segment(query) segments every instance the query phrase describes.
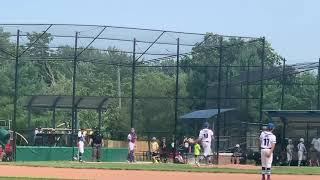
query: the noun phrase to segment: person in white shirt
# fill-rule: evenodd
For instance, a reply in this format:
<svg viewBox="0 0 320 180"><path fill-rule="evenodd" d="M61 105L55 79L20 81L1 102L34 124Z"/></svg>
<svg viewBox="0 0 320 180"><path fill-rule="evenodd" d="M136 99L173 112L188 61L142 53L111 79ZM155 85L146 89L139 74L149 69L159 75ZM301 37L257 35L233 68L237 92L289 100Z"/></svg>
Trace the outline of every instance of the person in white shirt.
<svg viewBox="0 0 320 180"><path fill-rule="evenodd" d="M291 139L288 139L288 144L286 148L287 154L287 161L289 167L291 164L291 162L293 158L293 154L294 146Z"/></svg>
<svg viewBox="0 0 320 180"><path fill-rule="evenodd" d="M212 130L210 129L209 128L209 123L207 122L205 122L203 126L203 129L200 131L199 136L197 142L200 142L203 148L203 154L206 160L206 163L208 163L208 156L211 155L212 155L211 144L211 143L214 138L214 134Z"/></svg>
<svg viewBox="0 0 320 180"><path fill-rule="evenodd" d="M305 160L306 160L306 159L305 155L307 151L305 146L304 143L304 139L302 138L300 138L300 142L297 147L298 149L298 166L300 166L302 161Z"/></svg>
<svg viewBox="0 0 320 180"><path fill-rule="evenodd" d="M273 123L269 123L266 131L262 131L260 137L261 156L262 174L262 180L265 180L265 176L267 175L267 180L270 180L271 176L271 170L273 158L273 154L276 144L276 136L271 132L273 131L275 127Z"/></svg>
<svg viewBox="0 0 320 180"><path fill-rule="evenodd" d="M134 128L131 128L131 130L127 137L127 138L129 142L128 147L129 145L128 161L128 163L134 163L135 161L135 152L136 146L137 136Z"/></svg>
<svg viewBox="0 0 320 180"><path fill-rule="evenodd" d="M78 132L78 158L79 162L83 162L83 159L82 159L84 152L85 138L85 134L84 129L80 129L82 130Z"/></svg>

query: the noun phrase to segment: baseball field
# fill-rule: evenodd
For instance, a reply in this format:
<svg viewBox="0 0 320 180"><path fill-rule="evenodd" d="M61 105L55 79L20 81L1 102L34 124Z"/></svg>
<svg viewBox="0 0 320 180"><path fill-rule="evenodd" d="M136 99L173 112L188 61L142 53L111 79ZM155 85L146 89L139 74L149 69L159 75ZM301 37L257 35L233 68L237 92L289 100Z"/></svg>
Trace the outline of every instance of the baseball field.
<svg viewBox="0 0 320 180"><path fill-rule="evenodd" d="M242 179L251 180L260 179L260 168L256 166L246 165L204 166L199 168L192 165L162 164L136 163L138 164L114 163L91 163L89 162L83 163L63 161L55 162L27 162L5 163L0 163L0 179L51 179L115 179L124 180L128 179L135 180L149 179L158 180L168 180L179 179L190 180L207 178L212 179L221 179L225 180ZM320 178L320 167L275 167L273 170L273 180L315 180Z"/></svg>

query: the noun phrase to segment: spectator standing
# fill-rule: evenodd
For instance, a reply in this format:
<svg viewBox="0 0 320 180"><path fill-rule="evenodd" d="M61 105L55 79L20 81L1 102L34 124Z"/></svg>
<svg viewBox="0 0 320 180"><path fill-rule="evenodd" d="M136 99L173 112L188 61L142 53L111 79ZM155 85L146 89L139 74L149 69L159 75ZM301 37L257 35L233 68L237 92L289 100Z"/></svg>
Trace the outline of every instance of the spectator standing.
<svg viewBox="0 0 320 180"><path fill-rule="evenodd" d="M185 154L190 153L189 150L189 145L190 147L189 143L189 139L185 136L184 137L183 143L184 151Z"/></svg>
<svg viewBox="0 0 320 180"><path fill-rule="evenodd" d="M129 142L128 147L129 145L128 161L128 163L132 163L135 162L135 152L136 146L137 136L134 128L131 128L131 130L127 137L127 138Z"/></svg>
<svg viewBox="0 0 320 180"><path fill-rule="evenodd" d="M8 161L12 161L13 159L13 147L11 143L12 143L9 139L4 147L4 148L3 150L1 144L0 147L0 161L3 160Z"/></svg>
<svg viewBox="0 0 320 180"><path fill-rule="evenodd" d="M5 154L3 150L1 143L0 145L0 163L2 161Z"/></svg>
<svg viewBox="0 0 320 180"><path fill-rule="evenodd" d="M161 162L167 163L165 162L167 162L168 154L167 155L168 151L168 150L166 142L166 138L164 137L163 137L160 143L160 158Z"/></svg>

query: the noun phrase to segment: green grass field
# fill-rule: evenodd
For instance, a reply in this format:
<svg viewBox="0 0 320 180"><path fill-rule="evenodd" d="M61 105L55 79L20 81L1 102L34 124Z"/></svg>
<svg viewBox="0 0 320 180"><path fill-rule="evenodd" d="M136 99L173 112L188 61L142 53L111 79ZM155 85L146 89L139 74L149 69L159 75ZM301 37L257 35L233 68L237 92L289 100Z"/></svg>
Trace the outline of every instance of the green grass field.
<svg viewBox="0 0 320 180"><path fill-rule="evenodd" d="M99 169L122 170L136 170L159 171L169 171L192 172L197 172L220 173L238 173L257 174L261 173L259 169L243 169L221 168L217 167L205 168L198 168L191 165L169 164L137 164L115 163L82 163L66 161L49 161L43 162L22 162L4 163L0 163L0 164L20 166L48 167L62 168ZM273 174L285 174L306 175L320 175L320 167L273 167Z"/></svg>

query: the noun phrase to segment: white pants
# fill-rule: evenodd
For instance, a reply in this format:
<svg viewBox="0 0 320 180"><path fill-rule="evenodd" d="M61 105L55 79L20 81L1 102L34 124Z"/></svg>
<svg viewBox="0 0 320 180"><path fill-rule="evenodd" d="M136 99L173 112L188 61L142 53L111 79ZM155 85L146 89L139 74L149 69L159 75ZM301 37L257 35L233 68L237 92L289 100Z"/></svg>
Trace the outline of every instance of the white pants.
<svg viewBox="0 0 320 180"><path fill-rule="evenodd" d="M273 159L273 153L269 156L271 157L267 157L267 154L269 154L271 150L269 149L262 149L261 152L261 163L262 167L269 168L271 168Z"/></svg>
<svg viewBox="0 0 320 180"><path fill-rule="evenodd" d="M211 142L202 142L203 151L204 153L203 154L206 158L208 155L212 155L211 146Z"/></svg>
<svg viewBox="0 0 320 180"><path fill-rule="evenodd" d="M83 141L79 141L78 146L79 151L80 153L84 153L84 142Z"/></svg>
<svg viewBox="0 0 320 180"><path fill-rule="evenodd" d="M306 160L305 156L303 151L298 151L298 161Z"/></svg>
<svg viewBox="0 0 320 180"><path fill-rule="evenodd" d="M292 157L293 159L292 154L292 153L287 152L287 161L292 161Z"/></svg>
<svg viewBox="0 0 320 180"><path fill-rule="evenodd" d="M134 151L135 147L135 143L129 142L129 151Z"/></svg>

